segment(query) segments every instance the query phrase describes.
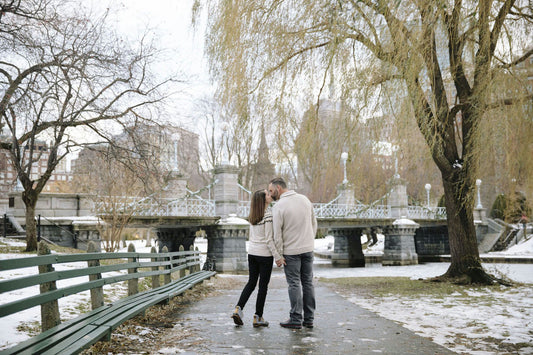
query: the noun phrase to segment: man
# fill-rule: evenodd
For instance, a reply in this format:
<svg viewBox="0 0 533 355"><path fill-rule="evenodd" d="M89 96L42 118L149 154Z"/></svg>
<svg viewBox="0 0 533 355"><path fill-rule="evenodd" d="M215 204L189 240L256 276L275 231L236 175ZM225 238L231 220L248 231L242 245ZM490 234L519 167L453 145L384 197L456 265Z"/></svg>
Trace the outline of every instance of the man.
<svg viewBox="0 0 533 355"><path fill-rule="evenodd" d="M268 189L273 200L277 201L273 208L273 223L274 241L283 256L276 263L278 267L283 265L288 286L288 290L291 308L290 317L287 321L279 323L283 328L299 329L303 326L313 328L315 305L315 298L313 282L313 259L314 241L317 229L317 223L313 210L312 204L306 196L297 193L292 190L288 190L285 181L281 178L276 178L270 181Z"/></svg>

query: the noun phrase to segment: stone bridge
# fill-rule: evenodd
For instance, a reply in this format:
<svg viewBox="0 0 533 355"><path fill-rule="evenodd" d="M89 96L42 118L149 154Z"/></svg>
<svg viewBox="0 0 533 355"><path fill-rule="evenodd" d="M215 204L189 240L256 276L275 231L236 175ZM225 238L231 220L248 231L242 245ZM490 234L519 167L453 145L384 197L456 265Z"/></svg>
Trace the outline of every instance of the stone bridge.
<svg viewBox="0 0 533 355"><path fill-rule="evenodd" d="M48 194L42 194L37 208L39 213L46 217L44 224L52 229L55 222L65 225L71 220L70 228L76 237L76 246L82 245L90 239L99 239L93 228L75 222L80 216L97 215L103 220L110 219L114 211L122 211L130 216L127 221L128 227L152 228L157 231L158 247L168 246L169 251L177 251L181 244L187 249L193 244L198 232L203 230L208 240L207 258L215 263L218 272L247 272L246 242L249 226L246 220L249 207L250 192L238 184L236 166L222 165L215 168L213 183L207 187L213 192L213 198L206 199L186 189L186 180L177 173L161 195L142 198L123 197L108 199L94 199L88 203L88 197L81 198L77 195L63 198L63 205L71 206L61 210L60 196L46 198ZM328 203L313 203L321 234L332 234L335 239L334 248L331 259L333 265L346 266L364 266L365 262L361 244L361 235L382 232L385 236L385 251L382 263L386 265L405 265L418 263L418 253L438 255L449 253L447 238L446 213L444 208L418 206L409 206L406 191L406 183L397 176L393 181L391 190L379 200L367 205L356 202L351 185L346 182L338 186L338 196ZM20 202L13 204L10 212L23 221L24 212ZM475 220L484 220L484 209L478 208ZM77 206L75 217L69 217L69 207L72 215L73 206Z"/></svg>

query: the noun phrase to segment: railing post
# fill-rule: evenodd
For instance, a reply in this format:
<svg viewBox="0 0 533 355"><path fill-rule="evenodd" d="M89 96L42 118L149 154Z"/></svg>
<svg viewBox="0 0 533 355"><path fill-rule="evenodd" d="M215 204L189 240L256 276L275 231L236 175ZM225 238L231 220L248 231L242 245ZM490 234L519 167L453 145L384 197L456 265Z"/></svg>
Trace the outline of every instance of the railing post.
<svg viewBox="0 0 533 355"><path fill-rule="evenodd" d="M104 305L104 300L103 287L98 287L90 289L91 299L91 306L93 310L98 308ZM96 245L93 241L90 241L87 246L87 252L90 253L98 252ZM102 277L101 273L89 274L89 281L93 281L101 279ZM100 260L88 260L88 267L96 267L100 266Z"/></svg>
<svg viewBox="0 0 533 355"><path fill-rule="evenodd" d="M195 271L200 271L200 262L201 264L200 256L200 252L198 247L195 247L195 260L197 263L195 269Z"/></svg>
<svg viewBox="0 0 533 355"><path fill-rule="evenodd" d="M406 217L408 213L408 199L406 189L406 182L398 176L395 176L391 183L391 191L388 198L388 204L391 209L391 218L397 219Z"/></svg>
<svg viewBox="0 0 533 355"><path fill-rule="evenodd" d="M57 299L46 303L41 304L41 328L42 332L43 332L60 324L61 323L59 311L58 303ZM40 293L42 294L51 291L57 290L56 281L51 281L40 284ZM47 244L41 241L38 245L38 255L47 255L51 253L49 248ZM55 271L52 264L38 266L39 274L42 274Z"/></svg>
<svg viewBox="0 0 533 355"><path fill-rule="evenodd" d="M3 217L3 237L6 238L7 236L7 214L4 214Z"/></svg>
<svg viewBox="0 0 533 355"><path fill-rule="evenodd" d="M186 270L187 269L183 268L179 270L179 278L182 278L186 276ZM187 255L182 255L184 256L180 256L181 261L180 264L186 264L187 262ZM179 250L179 252L184 252L185 250L183 245L180 245Z"/></svg>
<svg viewBox="0 0 533 355"><path fill-rule="evenodd" d="M159 274L157 275L152 276L152 288L154 289L160 287L160 276ZM158 271L160 267L156 266L152 266L152 271ZM151 259L152 262L156 262L160 259L156 257L155 257ZM157 253L155 247L152 247L151 249L151 253Z"/></svg>
<svg viewBox="0 0 533 355"><path fill-rule="evenodd" d="M171 282L171 274L169 273L164 275L164 284L167 284ZM168 249L167 246L164 246L162 249L162 253L168 253ZM165 266L166 269L170 269L172 266L173 265L169 265ZM171 262L171 257L169 256L167 256L168 260Z"/></svg>
<svg viewBox="0 0 533 355"><path fill-rule="evenodd" d="M138 293L138 278L135 278L128 280L128 296L130 296ZM135 248L133 244L131 242L128 247L128 252L135 252ZM128 274L137 273L137 268L129 268L128 270ZM134 257L132 258L128 258L129 263L130 262L136 262L138 258Z"/></svg>
<svg viewBox="0 0 533 355"><path fill-rule="evenodd" d="M193 273L197 270L195 270L196 266L196 255L194 252L194 247L192 244L189 249L192 252L190 256L190 262L193 263L189 266L188 271L189 269L189 274Z"/></svg>
<svg viewBox="0 0 533 355"><path fill-rule="evenodd" d="M238 196L239 192L238 179L238 168L232 165L219 165L214 168L215 179L219 182L214 186L215 204L215 216L226 217L230 214L236 214L238 211Z"/></svg>

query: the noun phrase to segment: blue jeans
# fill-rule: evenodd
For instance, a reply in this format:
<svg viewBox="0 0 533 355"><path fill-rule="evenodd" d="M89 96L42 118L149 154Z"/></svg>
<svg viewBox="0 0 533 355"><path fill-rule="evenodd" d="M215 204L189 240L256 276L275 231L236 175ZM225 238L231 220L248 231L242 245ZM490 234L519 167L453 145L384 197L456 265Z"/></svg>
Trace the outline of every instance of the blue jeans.
<svg viewBox="0 0 533 355"><path fill-rule="evenodd" d="M314 319L315 303L315 296L313 282L313 252L309 252L297 255L284 255L286 263L284 270L288 286L288 290L291 308L290 313L290 321L297 323L302 323L302 312L303 314L303 321L307 323L312 323Z"/></svg>

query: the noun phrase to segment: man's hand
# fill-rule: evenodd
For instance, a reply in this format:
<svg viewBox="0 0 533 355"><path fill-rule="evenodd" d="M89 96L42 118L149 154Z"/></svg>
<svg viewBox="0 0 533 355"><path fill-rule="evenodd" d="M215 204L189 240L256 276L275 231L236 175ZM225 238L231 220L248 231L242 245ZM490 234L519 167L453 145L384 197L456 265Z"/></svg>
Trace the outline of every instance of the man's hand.
<svg viewBox="0 0 533 355"><path fill-rule="evenodd" d="M283 265L286 265L285 259L282 256L280 259L275 261L277 266L280 267Z"/></svg>

